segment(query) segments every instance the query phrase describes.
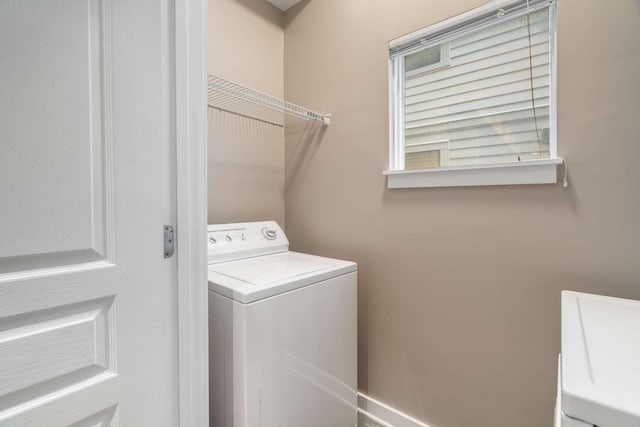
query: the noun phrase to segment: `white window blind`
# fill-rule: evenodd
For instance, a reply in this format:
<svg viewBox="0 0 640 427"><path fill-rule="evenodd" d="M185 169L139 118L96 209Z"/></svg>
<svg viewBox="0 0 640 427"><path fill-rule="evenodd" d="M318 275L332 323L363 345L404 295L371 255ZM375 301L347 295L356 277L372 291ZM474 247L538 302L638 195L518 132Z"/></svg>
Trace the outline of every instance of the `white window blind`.
<svg viewBox="0 0 640 427"><path fill-rule="evenodd" d="M473 20L446 26L430 36L422 37L391 48L392 95L396 103L391 115L392 138L390 170L401 170L480 165L547 159L556 155L552 140L555 133L552 128L552 33L549 1L536 3L536 8L532 9L524 2L510 2L511 9L489 12Z"/></svg>

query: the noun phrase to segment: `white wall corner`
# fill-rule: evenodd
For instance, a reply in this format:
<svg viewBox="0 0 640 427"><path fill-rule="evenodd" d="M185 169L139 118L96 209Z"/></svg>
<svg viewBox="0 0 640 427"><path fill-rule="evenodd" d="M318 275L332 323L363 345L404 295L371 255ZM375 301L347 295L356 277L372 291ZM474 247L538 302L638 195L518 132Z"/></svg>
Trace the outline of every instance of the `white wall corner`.
<svg viewBox="0 0 640 427"><path fill-rule="evenodd" d="M359 416L358 427L431 427L426 424L392 407L374 399L360 392L358 394L358 410Z"/></svg>

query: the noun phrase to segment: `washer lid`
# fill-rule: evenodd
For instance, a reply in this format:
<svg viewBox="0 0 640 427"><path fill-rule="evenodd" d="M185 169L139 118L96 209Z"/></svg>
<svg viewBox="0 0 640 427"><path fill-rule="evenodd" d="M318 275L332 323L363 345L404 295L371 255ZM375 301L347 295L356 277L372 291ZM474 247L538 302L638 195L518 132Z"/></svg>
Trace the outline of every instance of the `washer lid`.
<svg viewBox="0 0 640 427"><path fill-rule="evenodd" d="M595 425L622 427L640 425L640 302L636 301L567 291L562 292L562 409L567 416Z"/></svg>
<svg viewBox="0 0 640 427"><path fill-rule="evenodd" d="M350 272L356 271L356 264L351 262L288 251L279 253L209 265L209 290L219 293L242 303L248 303L306 286Z"/></svg>

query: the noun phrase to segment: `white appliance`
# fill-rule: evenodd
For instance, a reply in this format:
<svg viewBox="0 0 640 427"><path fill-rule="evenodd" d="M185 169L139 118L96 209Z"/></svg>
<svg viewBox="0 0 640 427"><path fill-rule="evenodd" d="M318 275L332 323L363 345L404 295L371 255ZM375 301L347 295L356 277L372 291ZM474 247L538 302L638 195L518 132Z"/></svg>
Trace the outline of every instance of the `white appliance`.
<svg viewBox="0 0 640 427"><path fill-rule="evenodd" d="M288 239L275 221L208 226L210 373L210 427L352 427L356 425L357 391L357 274L356 263L288 251Z"/></svg>
<svg viewBox="0 0 640 427"><path fill-rule="evenodd" d="M562 331L561 354L559 360L558 387L555 420L555 427L640 427L640 301L636 301L574 292L562 291Z"/></svg>

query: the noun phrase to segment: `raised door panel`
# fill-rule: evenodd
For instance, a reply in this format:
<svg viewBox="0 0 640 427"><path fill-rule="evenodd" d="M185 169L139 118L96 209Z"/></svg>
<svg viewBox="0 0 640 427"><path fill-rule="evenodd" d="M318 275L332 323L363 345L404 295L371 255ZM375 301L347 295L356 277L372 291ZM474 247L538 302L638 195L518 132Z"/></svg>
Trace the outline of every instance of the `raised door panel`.
<svg viewBox="0 0 640 427"><path fill-rule="evenodd" d="M117 388L111 383L98 383L92 387L62 399L43 399L40 405L30 410L16 410L12 418L5 420L0 420L0 426L5 427L103 427L118 426L119 414L118 404L113 403L117 396ZM104 403L111 401L112 403Z"/></svg>
<svg viewBox="0 0 640 427"><path fill-rule="evenodd" d="M108 0L5 0L0 3L0 56L5 66L0 67L0 160L0 193L3 199L0 210L0 274L56 266L75 264L108 258L107 241L109 207L107 197L111 184L105 173L110 167L111 139L108 25Z"/></svg>
<svg viewBox="0 0 640 427"><path fill-rule="evenodd" d="M12 407L98 376L104 377L115 374L114 365L112 324L113 320L113 298L106 298L51 309L32 312L27 316L21 315L3 318L0 327L0 411L8 409Z"/></svg>

